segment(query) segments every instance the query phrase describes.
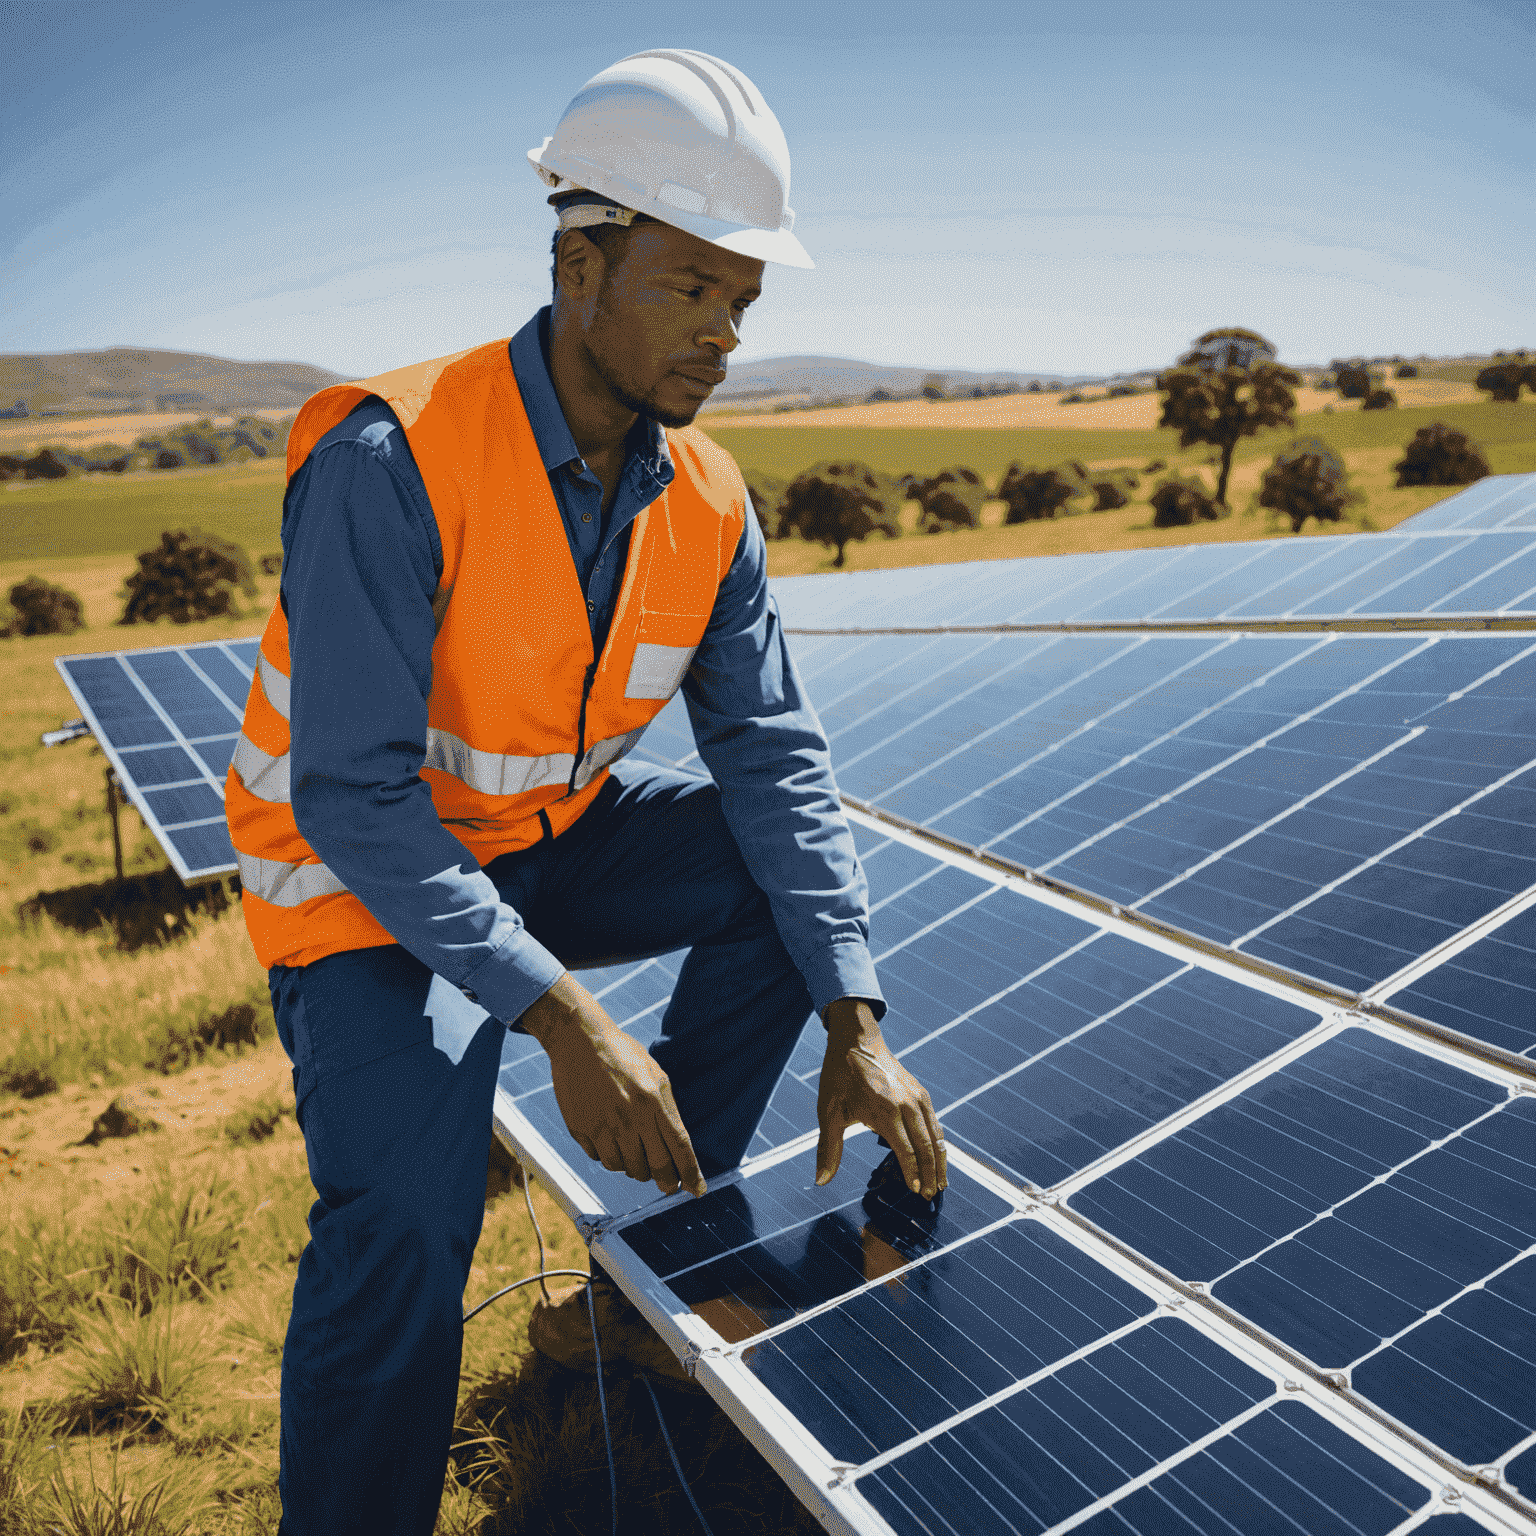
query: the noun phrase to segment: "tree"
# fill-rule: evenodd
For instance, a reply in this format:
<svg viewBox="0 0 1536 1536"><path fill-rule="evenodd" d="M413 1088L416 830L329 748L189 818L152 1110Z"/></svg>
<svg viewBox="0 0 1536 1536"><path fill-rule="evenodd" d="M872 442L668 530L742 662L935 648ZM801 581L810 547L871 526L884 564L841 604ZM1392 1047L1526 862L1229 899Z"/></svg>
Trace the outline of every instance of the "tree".
<svg viewBox="0 0 1536 1536"><path fill-rule="evenodd" d="M1335 376L1336 387L1341 398L1350 399L1363 399L1368 393L1372 385L1369 370L1363 361L1357 360L1346 362L1336 360L1331 366Z"/></svg>
<svg viewBox="0 0 1536 1536"><path fill-rule="evenodd" d="M1395 374L1396 379L1416 379L1419 375L1418 369L1414 364L1404 363L1396 367Z"/></svg>
<svg viewBox="0 0 1536 1536"><path fill-rule="evenodd" d="M1085 510L1086 474L1078 472L1081 466L1065 465L1049 469L1024 468L1016 462L1010 465L998 487L997 498L1006 503L1005 523L1013 524L1031 520L1050 519L1062 512L1075 513Z"/></svg>
<svg viewBox="0 0 1536 1536"><path fill-rule="evenodd" d="M798 531L802 537L836 549L833 567L841 570L845 561L845 546L849 541L862 540L878 530L890 537L899 535L899 491L888 477L880 476L867 465L857 462L823 462L797 476L786 491L781 512L781 527Z"/></svg>
<svg viewBox="0 0 1536 1536"><path fill-rule="evenodd" d="M883 388L877 387L869 392L866 397L866 403L877 403L888 402L893 398L891 392Z"/></svg>
<svg viewBox="0 0 1536 1536"><path fill-rule="evenodd" d="M238 586L250 598L258 591L250 562L242 546L196 529L162 533L159 545L137 556L139 568L126 582L126 603L119 625L148 622L167 616L177 623L185 623L231 612L234 587Z"/></svg>
<svg viewBox="0 0 1536 1536"><path fill-rule="evenodd" d="M84 625L81 601L76 594L33 575L11 586L9 593L10 612L0 624L0 636L7 637L73 633Z"/></svg>
<svg viewBox="0 0 1536 1536"><path fill-rule="evenodd" d="M924 378L921 385L921 393L924 398L931 401L943 400L947 393L947 375L929 372Z"/></svg>
<svg viewBox="0 0 1536 1536"><path fill-rule="evenodd" d="M1095 498L1091 511L1114 510L1127 505L1130 499L1130 492L1136 489L1140 483L1134 474L1123 471L1117 472L1099 471L1088 476L1088 485Z"/></svg>
<svg viewBox="0 0 1536 1536"><path fill-rule="evenodd" d="M788 482L781 478L767 475L754 471L745 476L749 501L766 540L787 537L790 530L783 524L782 509Z"/></svg>
<svg viewBox="0 0 1536 1536"><path fill-rule="evenodd" d="M1041 387L1040 380L1031 380L1028 386L1028 393L1041 393Z"/></svg>
<svg viewBox="0 0 1536 1536"><path fill-rule="evenodd" d="M1393 392L1383 387L1373 387L1366 395L1362 401L1361 410L1372 410L1393 408L1397 407L1397 399Z"/></svg>
<svg viewBox="0 0 1536 1536"><path fill-rule="evenodd" d="M1239 440L1264 428L1294 425L1295 398L1291 387L1301 382L1299 373L1275 363L1275 347L1258 333L1240 328L1223 328L1202 334L1174 368L1159 375L1158 388L1166 393L1158 426L1179 431L1181 449L1206 442L1220 449L1220 467L1215 498L1224 508L1233 452Z"/></svg>
<svg viewBox="0 0 1536 1536"><path fill-rule="evenodd" d="M1348 504L1363 499L1361 493L1348 488L1345 462L1323 441L1314 438L1296 441L1276 455L1271 466L1264 472L1259 499L1260 504L1290 517L1293 533L1299 533L1307 517L1338 522Z"/></svg>
<svg viewBox="0 0 1536 1536"><path fill-rule="evenodd" d="M1397 473L1396 486L1421 485L1456 485L1469 484L1489 474L1490 467L1479 446L1463 433L1436 421L1419 429L1406 447L1403 459L1392 467Z"/></svg>
<svg viewBox="0 0 1536 1536"><path fill-rule="evenodd" d="M979 524L979 511L989 496L980 476L973 470L962 466L942 470L927 479L911 478L905 487L907 497L917 501L921 508L921 527L928 532L938 532L947 527L976 528Z"/></svg>
<svg viewBox="0 0 1536 1536"><path fill-rule="evenodd" d="M1478 373L1475 381L1476 387L1489 393L1491 400L1495 402L1514 403L1518 401L1522 385L1528 385L1536 394L1536 367L1512 359L1487 366Z"/></svg>
<svg viewBox="0 0 1536 1536"><path fill-rule="evenodd" d="M1154 527L1188 526L1199 520L1217 520L1227 511L1226 507L1208 492L1203 481L1198 478L1186 479L1170 478L1159 483L1149 499L1154 511Z"/></svg>

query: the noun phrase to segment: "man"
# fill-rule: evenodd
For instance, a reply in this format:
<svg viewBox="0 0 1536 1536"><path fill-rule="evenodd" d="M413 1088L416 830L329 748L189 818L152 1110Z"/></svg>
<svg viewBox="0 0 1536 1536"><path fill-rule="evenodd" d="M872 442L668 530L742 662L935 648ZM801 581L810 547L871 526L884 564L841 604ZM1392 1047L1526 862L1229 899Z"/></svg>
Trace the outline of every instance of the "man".
<svg viewBox="0 0 1536 1536"><path fill-rule="evenodd" d="M734 462L690 424L724 370L767 260L810 265L789 226L787 153L778 124L750 80L705 54L658 50L625 59L584 86L533 161L559 209L554 302L507 341L319 394L304 407L290 437L281 598L271 617L226 792L249 929L270 981L316 1193L283 1356L281 1475L284 1533L432 1530L456 1402L463 1291L479 1231L501 1027L446 1037L433 1021L470 1003L544 1046L565 1124L587 1155L670 1194L738 1164L812 1010L828 1031L819 1095L818 1183L836 1174L845 1128L862 1121L889 1141L909 1187L931 1199L946 1183L943 1141L927 1095L891 1055L877 1025L884 1007L867 948L867 890L838 801L823 734L798 679L766 583L765 547ZM690 947L652 1051L619 1030L569 970ZM711 781L622 759L680 685ZM580 1288L536 1314L536 1345L570 1364L590 1361L590 1322ZM600 1273L595 1312L620 1349L667 1353Z"/></svg>

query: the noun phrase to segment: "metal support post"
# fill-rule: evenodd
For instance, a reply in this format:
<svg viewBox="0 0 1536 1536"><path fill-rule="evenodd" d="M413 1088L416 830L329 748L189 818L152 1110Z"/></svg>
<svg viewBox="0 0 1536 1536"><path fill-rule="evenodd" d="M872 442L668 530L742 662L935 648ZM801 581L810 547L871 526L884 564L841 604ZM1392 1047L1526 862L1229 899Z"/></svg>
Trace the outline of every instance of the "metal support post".
<svg viewBox="0 0 1536 1536"><path fill-rule="evenodd" d="M105 769L106 795L108 813L111 825L117 881L122 882L124 878L123 854L119 818L119 800L121 792L113 769L109 764Z"/></svg>

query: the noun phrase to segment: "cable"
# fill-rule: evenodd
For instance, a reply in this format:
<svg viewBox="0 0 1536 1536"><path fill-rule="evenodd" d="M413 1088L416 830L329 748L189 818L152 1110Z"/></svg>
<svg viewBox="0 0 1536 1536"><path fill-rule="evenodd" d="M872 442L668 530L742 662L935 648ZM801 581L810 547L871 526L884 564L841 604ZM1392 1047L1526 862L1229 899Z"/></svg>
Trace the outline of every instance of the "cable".
<svg viewBox="0 0 1536 1536"><path fill-rule="evenodd" d="M585 1293L593 1340L600 1408L602 1416L610 1482L612 1536L617 1536L617 1488L616 1473L603 1378L603 1370L595 1314L592 1280L589 1275Z"/></svg>
<svg viewBox="0 0 1536 1536"><path fill-rule="evenodd" d="M551 1296L545 1279L547 1262L544 1236L531 1199L531 1177L527 1168L519 1164L519 1170L522 1175L522 1188L526 1207L536 1235L539 1250L540 1266L539 1280L545 1302L551 1302Z"/></svg>
<svg viewBox="0 0 1536 1536"><path fill-rule="evenodd" d="M642 1374L640 1378L644 1383L650 1396L661 1432L675 1471L696 1518L706 1536L713 1536L713 1532L704 1517L684 1473L662 1414L660 1404L649 1377Z"/></svg>
<svg viewBox="0 0 1536 1536"><path fill-rule="evenodd" d="M463 1315L463 1322L467 1321L500 1297L537 1281L542 1283L548 1276L573 1276L590 1281L589 1272L573 1269L541 1270L537 1274L531 1275L503 1288L474 1307ZM546 1285L545 1290L546 1298L548 1294Z"/></svg>

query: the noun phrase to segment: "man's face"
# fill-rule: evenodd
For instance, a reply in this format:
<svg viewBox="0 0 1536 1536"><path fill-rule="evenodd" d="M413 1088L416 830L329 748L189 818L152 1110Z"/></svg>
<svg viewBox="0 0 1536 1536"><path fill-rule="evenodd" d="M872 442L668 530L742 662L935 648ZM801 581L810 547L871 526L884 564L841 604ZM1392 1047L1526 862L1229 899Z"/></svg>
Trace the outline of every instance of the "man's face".
<svg viewBox="0 0 1536 1536"><path fill-rule="evenodd" d="M748 305L759 296L764 262L731 253L665 223L646 223L633 226L615 264L607 268L594 298L583 309L582 339L598 376L623 407L673 428L689 425L712 391L726 376L726 355L738 345L741 319Z"/></svg>

